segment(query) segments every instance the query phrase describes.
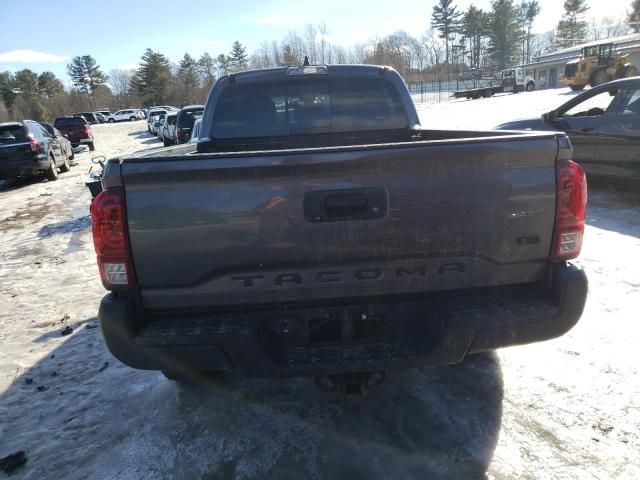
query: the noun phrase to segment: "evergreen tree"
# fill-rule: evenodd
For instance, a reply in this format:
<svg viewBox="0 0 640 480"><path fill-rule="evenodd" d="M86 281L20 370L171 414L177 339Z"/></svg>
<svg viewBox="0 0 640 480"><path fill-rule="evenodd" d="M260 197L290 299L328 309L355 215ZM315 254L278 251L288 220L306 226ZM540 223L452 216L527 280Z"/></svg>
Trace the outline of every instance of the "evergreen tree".
<svg viewBox="0 0 640 480"><path fill-rule="evenodd" d="M198 83L197 70L197 61L186 52L183 57L179 63L178 70L178 74L183 80L186 85L192 88L196 87Z"/></svg>
<svg viewBox="0 0 640 480"><path fill-rule="evenodd" d="M565 0L564 5L564 14L557 27L556 42L556 46L560 48L567 48L582 43L586 40L588 32L588 25L584 18L584 13L588 11L589 7L586 0Z"/></svg>
<svg viewBox="0 0 640 480"><path fill-rule="evenodd" d="M518 10L514 4L513 0L494 0L492 3L492 10L489 15L488 29L487 34L489 38L489 48L488 52L498 70L502 70L517 63L519 45L521 37L521 32L519 26L519 17Z"/></svg>
<svg viewBox="0 0 640 480"><path fill-rule="evenodd" d="M470 64L471 68L479 68L482 45L482 40L486 32L486 24L487 20L486 15L482 10L471 5L465 13L464 13L462 21L462 33L469 42Z"/></svg>
<svg viewBox="0 0 640 480"><path fill-rule="evenodd" d="M0 96L4 104L10 112L12 109L17 95L16 91L17 87L15 85L15 77L10 71L0 72Z"/></svg>
<svg viewBox="0 0 640 480"><path fill-rule="evenodd" d="M431 25L440 32L440 37L445 40L446 63L448 64L450 60L450 48L449 43L453 34L457 33L460 28L460 21L462 13L457 10L457 6L453 5L453 0L439 0L439 3L434 6L431 19Z"/></svg>
<svg viewBox="0 0 640 480"><path fill-rule="evenodd" d="M38 76L38 89L39 93L48 99L50 99L64 92L64 87L62 83L53 73L49 71L45 71Z"/></svg>
<svg viewBox="0 0 640 480"><path fill-rule="evenodd" d="M132 86L142 100L143 104L151 106L165 103L169 84L172 77L171 70L168 59L164 55L147 48L141 59L140 67L136 72L132 79Z"/></svg>
<svg viewBox="0 0 640 480"><path fill-rule="evenodd" d="M228 57L229 61L229 66L233 71L237 71L245 69L248 67L248 54L246 53L246 49L239 41L235 41L232 46L232 49Z"/></svg>
<svg viewBox="0 0 640 480"><path fill-rule="evenodd" d="M20 98L24 103L27 108L27 113L31 119L41 121L45 119L47 112L42 103L38 85L38 75L29 69L24 69L17 72L16 71L14 84L16 89L20 91Z"/></svg>
<svg viewBox="0 0 640 480"><path fill-rule="evenodd" d="M631 11L628 12L627 22L630 27L636 33L640 32L640 0L633 0L631 7Z"/></svg>
<svg viewBox="0 0 640 480"><path fill-rule="evenodd" d="M200 82L207 91L211 88L216 79L215 72L215 62L208 52L202 54L197 63L197 71L200 78Z"/></svg>
<svg viewBox="0 0 640 480"><path fill-rule="evenodd" d="M520 21L522 32L522 63L528 63L531 58L530 52L531 38L531 30L535 19L540 13L540 8L538 0L522 0L519 6Z"/></svg>
<svg viewBox="0 0 640 480"><path fill-rule="evenodd" d="M228 73L230 69L230 58L223 54L219 54L215 61L218 69L223 75Z"/></svg>
<svg viewBox="0 0 640 480"><path fill-rule="evenodd" d="M73 58L70 64L67 65L67 71L72 80L74 86L86 94L89 99L90 103L92 103L93 94L95 89L100 86L104 85L108 78L100 69L95 60L89 55L79 56Z"/></svg>

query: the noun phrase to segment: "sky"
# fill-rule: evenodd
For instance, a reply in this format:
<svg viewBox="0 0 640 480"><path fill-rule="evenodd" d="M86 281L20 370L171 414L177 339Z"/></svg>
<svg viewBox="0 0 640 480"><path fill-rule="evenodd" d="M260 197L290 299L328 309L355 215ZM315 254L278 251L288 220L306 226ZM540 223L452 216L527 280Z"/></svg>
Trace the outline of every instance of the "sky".
<svg viewBox="0 0 640 480"><path fill-rule="evenodd" d="M30 0L27 12L23 2L0 0L0 71L29 68L37 72L50 70L67 83L66 65L73 56L91 54L105 72L118 68L131 68L136 65L147 47L165 54L176 63L186 51L196 58L207 50L214 57L221 53L228 53L234 40L238 40L246 46L249 53L258 48L263 41L282 40L292 28L301 33L306 24L325 21L331 41L345 46L360 43L401 30L420 37L429 26L431 13L436 0L405 0L398 2L367 0L326 0L311 2L300 0L244 0L240 2L207 0L155 0L89 0ZM535 33L552 30L562 13L563 0L539 0L542 11L534 25ZM611 16L623 18L632 0L589 0L591 17ZM490 0L459 0L455 3L463 10L472 4L487 11L490 7Z"/></svg>

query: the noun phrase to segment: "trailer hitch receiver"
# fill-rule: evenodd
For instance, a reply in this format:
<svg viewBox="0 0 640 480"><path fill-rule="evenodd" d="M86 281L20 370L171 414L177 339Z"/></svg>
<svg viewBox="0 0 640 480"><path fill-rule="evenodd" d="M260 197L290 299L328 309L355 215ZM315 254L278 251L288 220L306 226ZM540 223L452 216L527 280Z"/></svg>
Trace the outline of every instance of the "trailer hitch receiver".
<svg viewBox="0 0 640 480"><path fill-rule="evenodd" d="M365 397L371 389L380 385L384 382L386 376L385 372L359 372L357 373L350 373L325 376L319 376L315 378L316 385L322 390L328 392L335 393L341 398L356 395Z"/></svg>

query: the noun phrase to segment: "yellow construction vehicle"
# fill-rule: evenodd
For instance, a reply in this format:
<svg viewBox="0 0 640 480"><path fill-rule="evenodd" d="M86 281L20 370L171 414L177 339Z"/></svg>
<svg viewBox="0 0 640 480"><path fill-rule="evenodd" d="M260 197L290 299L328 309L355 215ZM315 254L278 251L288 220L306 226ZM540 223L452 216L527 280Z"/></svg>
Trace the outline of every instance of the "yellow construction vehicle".
<svg viewBox="0 0 640 480"><path fill-rule="evenodd" d="M622 55L614 51L613 43L606 43L587 46L582 49L580 58L568 62L565 68L565 73L559 77L560 81L568 84L573 91L581 90L588 84L593 87L615 79L630 77L638 75L638 69L629 63L629 55Z"/></svg>

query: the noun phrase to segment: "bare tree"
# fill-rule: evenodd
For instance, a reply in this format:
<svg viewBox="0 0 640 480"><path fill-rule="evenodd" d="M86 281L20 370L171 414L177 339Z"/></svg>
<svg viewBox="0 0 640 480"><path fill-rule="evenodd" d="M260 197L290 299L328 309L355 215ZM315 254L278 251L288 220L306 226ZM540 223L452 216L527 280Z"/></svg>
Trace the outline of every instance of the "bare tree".
<svg viewBox="0 0 640 480"><path fill-rule="evenodd" d="M330 58L326 58L327 50L330 55L330 48L328 51L328 31L326 23L323 20L318 26L318 44L320 60L320 63L331 63Z"/></svg>
<svg viewBox="0 0 640 480"><path fill-rule="evenodd" d="M546 32L532 35L530 47L531 58L534 60L538 58L539 56L549 52L553 51L555 43L556 43L554 31L551 30Z"/></svg>
<svg viewBox="0 0 640 480"><path fill-rule="evenodd" d="M343 46L337 45L332 45L331 48L333 59L333 63L338 64L346 64L348 55L347 50Z"/></svg>
<svg viewBox="0 0 640 480"><path fill-rule="evenodd" d="M602 18L593 17L589 26L589 31L591 39L595 41L598 40L610 38L623 35L629 33L630 29L624 20L611 17L600 17Z"/></svg>
<svg viewBox="0 0 640 480"><path fill-rule="evenodd" d="M116 100L118 109L123 108L129 105L132 87L131 82L134 72L130 70L114 69L109 72L109 77L108 84L112 93Z"/></svg>
<svg viewBox="0 0 640 480"><path fill-rule="evenodd" d="M315 27L311 24L307 24L304 29L305 53L308 57L311 63L318 63L317 51L316 50L318 33Z"/></svg>

